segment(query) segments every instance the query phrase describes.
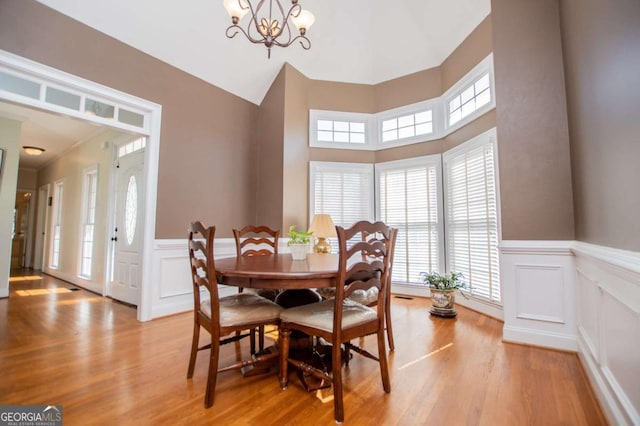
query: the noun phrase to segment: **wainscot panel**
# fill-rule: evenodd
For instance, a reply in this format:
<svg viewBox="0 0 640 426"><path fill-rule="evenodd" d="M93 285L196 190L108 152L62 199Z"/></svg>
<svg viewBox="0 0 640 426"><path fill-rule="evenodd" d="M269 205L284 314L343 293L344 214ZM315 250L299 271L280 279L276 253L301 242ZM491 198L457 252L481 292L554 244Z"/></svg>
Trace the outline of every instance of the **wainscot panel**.
<svg viewBox="0 0 640 426"><path fill-rule="evenodd" d="M573 351L577 350L575 310L575 267L570 241L504 241L500 244L501 258L501 273L504 316L503 340L513 342Z"/></svg>
<svg viewBox="0 0 640 426"><path fill-rule="evenodd" d="M578 353L608 419L612 424L625 425L640 425L640 253L625 251L576 241L571 248L576 258L578 314Z"/></svg>

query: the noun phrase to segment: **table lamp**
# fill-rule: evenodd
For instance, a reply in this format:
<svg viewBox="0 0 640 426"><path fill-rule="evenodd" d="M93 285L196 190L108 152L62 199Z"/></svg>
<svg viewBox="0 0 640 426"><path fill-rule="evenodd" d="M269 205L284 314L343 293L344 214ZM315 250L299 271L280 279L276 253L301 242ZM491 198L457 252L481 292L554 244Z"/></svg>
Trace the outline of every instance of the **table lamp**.
<svg viewBox="0 0 640 426"><path fill-rule="evenodd" d="M308 231L313 232L313 236L317 238L317 241L314 247L314 251L317 253L331 253L331 245L325 238L337 236L335 226L329 214L316 214L313 219L310 227Z"/></svg>

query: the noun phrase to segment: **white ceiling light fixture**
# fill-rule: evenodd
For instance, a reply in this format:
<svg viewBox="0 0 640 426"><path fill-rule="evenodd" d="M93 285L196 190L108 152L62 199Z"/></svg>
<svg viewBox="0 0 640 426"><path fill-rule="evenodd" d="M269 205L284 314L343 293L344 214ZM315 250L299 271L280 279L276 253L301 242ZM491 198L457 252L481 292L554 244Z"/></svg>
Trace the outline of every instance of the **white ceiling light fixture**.
<svg viewBox="0 0 640 426"><path fill-rule="evenodd" d="M232 20L232 25L227 28L226 32L227 38L232 38L240 32L244 34L249 41L256 44L264 44L268 51L268 58L270 58L271 46L288 47L297 40L306 51L312 46L305 34L315 20L314 16L311 12L304 10L297 0L291 0L292 5L287 12L279 0L268 0L268 11L266 7L267 0L224 0L224 6ZM246 30L238 25L244 16L250 12L251 16L247 25ZM291 20L300 34L294 37L290 25Z"/></svg>
<svg viewBox="0 0 640 426"><path fill-rule="evenodd" d="M45 150L45 149L39 147L31 146L23 146L25 153L31 156L39 156L46 151Z"/></svg>

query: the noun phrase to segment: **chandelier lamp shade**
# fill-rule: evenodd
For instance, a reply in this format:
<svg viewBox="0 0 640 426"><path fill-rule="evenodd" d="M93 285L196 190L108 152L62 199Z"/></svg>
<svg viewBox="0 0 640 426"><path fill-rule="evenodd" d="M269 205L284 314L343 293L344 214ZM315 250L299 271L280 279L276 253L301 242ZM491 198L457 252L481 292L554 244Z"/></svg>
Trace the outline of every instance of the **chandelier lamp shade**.
<svg viewBox="0 0 640 426"><path fill-rule="evenodd" d="M239 33L244 34L249 41L256 44L264 44L268 51L268 57L270 58L271 47L275 46L282 47L288 47L297 40L306 51L312 46L305 34L315 20L313 13L303 9L297 0L291 0L291 7L286 11L280 0L224 0L224 6L232 20L232 25L227 28L226 33L227 38L233 38ZM245 28L240 25L242 18L249 13L250 17ZM299 30L297 35L291 30L291 23Z"/></svg>

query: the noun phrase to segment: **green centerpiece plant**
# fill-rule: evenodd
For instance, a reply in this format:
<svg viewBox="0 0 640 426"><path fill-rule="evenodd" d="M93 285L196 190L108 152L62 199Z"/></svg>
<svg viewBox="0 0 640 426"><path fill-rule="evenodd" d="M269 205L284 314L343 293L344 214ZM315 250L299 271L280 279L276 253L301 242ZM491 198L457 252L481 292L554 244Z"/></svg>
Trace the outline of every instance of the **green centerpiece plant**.
<svg viewBox="0 0 640 426"><path fill-rule="evenodd" d="M304 260L309 250L310 237L312 236L313 232L300 232L295 230L296 225L291 225L288 232L289 240L287 244L290 249L293 260Z"/></svg>

